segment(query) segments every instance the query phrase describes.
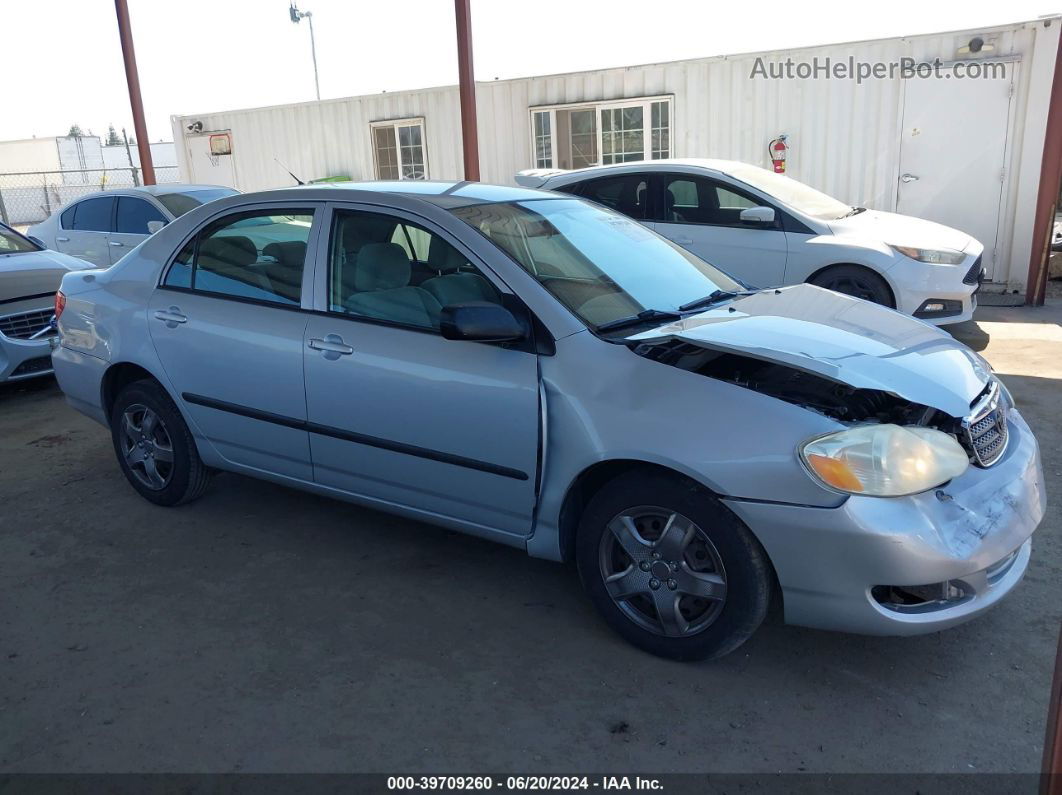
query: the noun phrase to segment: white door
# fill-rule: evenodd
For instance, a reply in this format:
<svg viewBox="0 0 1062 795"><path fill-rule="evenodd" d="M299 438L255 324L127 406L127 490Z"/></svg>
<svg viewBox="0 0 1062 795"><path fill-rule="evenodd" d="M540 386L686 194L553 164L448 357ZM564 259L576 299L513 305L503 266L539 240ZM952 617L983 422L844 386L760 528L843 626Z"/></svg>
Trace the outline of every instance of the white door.
<svg viewBox="0 0 1062 795"><path fill-rule="evenodd" d="M189 165L190 181L199 184L219 185L236 188L232 155L214 155L210 153L209 135L205 135L192 136L185 139Z"/></svg>
<svg viewBox="0 0 1062 795"><path fill-rule="evenodd" d="M990 279L997 270L997 233L1003 193L1007 178L1005 168L1012 84L1016 77L1017 63L981 65L998 70L989 77L976 78L951 68L941 70L940 77L910 78L905 81L903 124L901 143L897 212L930 220L958 229L974 237L984 245L983 263Z"/></svg>

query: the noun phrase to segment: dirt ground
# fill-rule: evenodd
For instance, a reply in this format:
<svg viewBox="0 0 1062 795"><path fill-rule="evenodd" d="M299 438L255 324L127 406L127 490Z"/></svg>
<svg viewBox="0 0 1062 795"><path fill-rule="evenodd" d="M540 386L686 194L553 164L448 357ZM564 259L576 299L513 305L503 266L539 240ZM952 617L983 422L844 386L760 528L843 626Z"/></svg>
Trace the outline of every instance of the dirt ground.
<svg viewBox="0 0 1062 795"><path fill-rule="evenodd" d="M721 662L673 664L634 650L609 632L584 599L572 569L472 538L232 475L219 476L203 500L177 509L156 508L137 496L120 475L107 432L67 407L52 380L0 388L0 772L297 771L542 773L584 771L1035 772L1040 766L1051 672L1062 612L1062 529L1057 506L1062 498L1062 299L1043 309L985 308L955 334L982 351L1004 378L1040 439L1051 507L1034 543L1033 560L1024 584L987 616L946 633L909 639L859 637L786 627L776 609L753 640Z"/></svg>

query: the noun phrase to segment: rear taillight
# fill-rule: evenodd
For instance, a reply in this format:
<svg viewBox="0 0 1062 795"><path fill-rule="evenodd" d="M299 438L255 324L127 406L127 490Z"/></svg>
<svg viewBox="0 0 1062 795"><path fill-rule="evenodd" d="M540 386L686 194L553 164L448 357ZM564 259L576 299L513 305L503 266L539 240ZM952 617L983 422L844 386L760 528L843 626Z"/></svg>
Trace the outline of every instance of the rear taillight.
<svg viewBox="0 0 1062 795"><path fill-rule="evenodd" d="M66 296L60 291L56 292L54 306L54 320L57 322L65 308L66 304Z"/></svg>

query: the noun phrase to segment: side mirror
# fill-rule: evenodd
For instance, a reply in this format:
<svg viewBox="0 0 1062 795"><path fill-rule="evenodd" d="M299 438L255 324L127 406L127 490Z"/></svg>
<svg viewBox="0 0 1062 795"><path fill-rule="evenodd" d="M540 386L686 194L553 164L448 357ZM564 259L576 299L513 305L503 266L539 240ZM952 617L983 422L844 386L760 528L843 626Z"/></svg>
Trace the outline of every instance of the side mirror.
<svg viewBox="0 0 1062 795"><path fill-rule="evenodd" d="M742 223L752 225L767 225L775 223L775 211L772 207L758 206L744 209L740 213L739 218Z"/></svg>
<svg viewBox="0 0 1062 795"><path fill-rule="evenodd" d="M153 234L161 230L166 224L164 221L155 220L147 221L147 228L149 234Z"/></svg>
<svg viewBox="0 0 1062 795"><path fill-rule="evenodd" d="M443 306L440 318L440 330L443 337L452 340L465 340L485 342L506 342L524 339L527 335L526 329L508 309L498 304L487 302L468 302Z"/></svg>

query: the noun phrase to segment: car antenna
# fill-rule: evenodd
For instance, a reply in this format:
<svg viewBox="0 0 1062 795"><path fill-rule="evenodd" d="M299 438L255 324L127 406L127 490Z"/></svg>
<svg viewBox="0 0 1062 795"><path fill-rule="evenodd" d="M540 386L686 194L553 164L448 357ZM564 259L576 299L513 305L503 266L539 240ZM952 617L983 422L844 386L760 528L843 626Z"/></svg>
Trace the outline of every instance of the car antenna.
<svg viewBox="0 0 1062 795"><path fill-rule="evenodd" d="M305 183L291 172L275 155L273 160L294 179L298 185L305 185Z"/></svg>

